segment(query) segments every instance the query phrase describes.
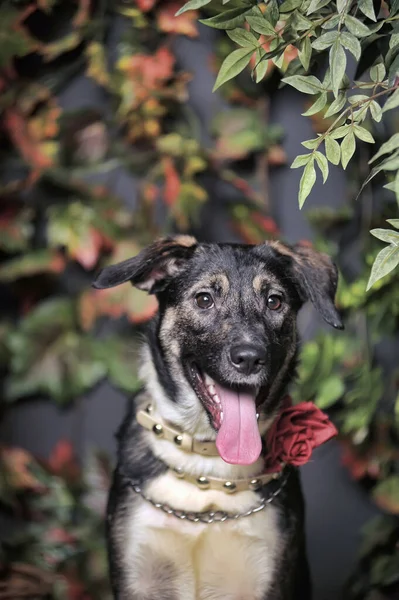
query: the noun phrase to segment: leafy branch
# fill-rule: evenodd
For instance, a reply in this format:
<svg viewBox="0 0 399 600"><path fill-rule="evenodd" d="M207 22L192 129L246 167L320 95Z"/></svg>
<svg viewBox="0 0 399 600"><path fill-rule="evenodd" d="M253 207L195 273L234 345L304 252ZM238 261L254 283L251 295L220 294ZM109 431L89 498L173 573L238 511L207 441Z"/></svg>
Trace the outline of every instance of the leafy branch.
<svg viewBox="0 0 399 600"><path fill-rule="evenodd" d="M251 73L256 83L262 82L271 61L285 71L282 83L293 87L303 93L315 96L315 101L303 116L322 115L326 120L336 115L335 119L314 139L301 143L312 152L296 156L292 168L304 167L299 186L298 202L301 208L317 180L316 165L321 172L324 184L329 176L329 163L346 169L356 151L358 142L375 143L372 133L373 125L385 118L385 112L399 107L399 2L395 1L386 4L365 0L337 0L333 3L322 0L286 0L281 3L274 0L259 4L251 0L229 0L213 10L212 15L200 21L213 28L226 31L231 40L240 46L226 57L220 69L215 85L215 90L240 73L256 59ZM385 158L371 170L360 190L378 173L384 172L390 180L385 187L394 192L399 204L399 145L395 142L384 149ZM394 265L395 260L388 260L381 269L379 261L374 265L369 287L387 272L387 265ZM212 0L191 0L180 9L180 13L195 8L212 8ZM358 64L356 77L368 75L366 81L351 80L347 57L348 51ZM284 54L291 47L296 53L296 58L283 68ZM322 63L328 67L322 83L316 75ZM325 154L318 149L323 142L325 146ZM377 153L370 162L383 155ZM386 98L385 104L381 106L380 99ZM367 90L372 90L369 95L363 93Z"/></svg>

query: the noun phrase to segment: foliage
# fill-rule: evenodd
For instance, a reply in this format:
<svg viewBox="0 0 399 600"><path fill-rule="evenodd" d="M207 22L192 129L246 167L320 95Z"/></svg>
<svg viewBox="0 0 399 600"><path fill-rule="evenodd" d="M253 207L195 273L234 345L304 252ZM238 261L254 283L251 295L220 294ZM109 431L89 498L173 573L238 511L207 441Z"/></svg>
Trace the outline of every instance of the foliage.
<svg viewBox="0 0 399 600"><path fill-rule="evenodd" d="M366 196L384 171L391 180L379 194L381 206L366 220L353 203L337 214L320 211L311 217L319 234L318 247L336 254L343 244L334 234L360 221L375 234L362 239L357 273L342 273L338 302L347 323L347 337L324 336L305 344L296 398L316 401L321 407L329 409L340 427L344 461L355 478L367 484L380 507L398 513L398 374L381 372L376 345L397 330L399 318L397 255L397 220L389 196L397 190L398 133L381 134L378 123L387 123L397 100L398 3L323 1L192 0L186 4L169 0L135 0L130 3L83 0L29 0L23 3L7 1L2 8L0 63L0 112L2 148L0 152L0 285L8 310L0 324L0 359L4 376L2 395L5 403L43 395L63 405L78 398L105 378L127 393L136 390L136 335L157 306L140 292L125 286L111 290L92 290L89 285L94 270L137 253L143 245L164 231L197 229L204 208L215 202L209 181L228 189L225 206L230 232L249 244L279 235L276 225L268 213L267 169L286 160L278 141L283 132L267 123L268 93L281 78L313 99L305 110L319 133L296 164L307 171L301 187L301 202L314 184L316 164L324 179L330 176L329 164L348 166L355 183L352 198L367 180ZM30 597L108 599L103 539L103 511L109 471L102 457L91 457L88 469L81 471L68 444L61 442L49 462L37 461L21 449L1 449L0 502L25 525L21 536L6 544L0 577L0 593L29 585ZM211 66L220 72L215 85L229 107L214 118L211 147L203 147L196 115L187 103L190 74L179 71L173 44L176 35L197 37L197 19L220 31ZM76 112L64 110L58 96L76 73L83 73L107 101L104 110L92 105ZM381 577L367 578L380 558L388 555L383 539L361 564L351 591L354 598L384 587L391 563L386 557ZM122 197L113 183L121 171L140 178L133 200ZM358 59L366 79L352 81L344 74L348 51ZM125 26L119 42L111 54L106 43L115 18ZM377 259L366 295L370 266ZM380 151L368 152L375 138Z"/></svg>
<svg viewBox="0 0 399 600"><path fill-rule="evenodd" d="M279 145L281 130L268 126L262 94L256 90L239 91L233 85L227 111L215 116L212 144L202 145L197 116L189 105L188 85L191 75L179 69L174 51L175 36L197 37L197 12L174 17L182 3L174 1L137 0L129 4L88 0L32 0L17 2L2 2L0 65L0 290L5 307L0 322L1 412L17 400L44 397L64 406L79 399L104 379L128 394L138 388L136 345L141 325L155 313L156 300L129 286L108 290L94 290L89 286L97 269L136 254L145 245L164 232L198 229L204 205L215 201L209 193L209 181L225 188L226 225L237 239L253 243L278 235L277 227L263 206L267 190L265 179L269 168L284 163L285 157ZM23 597L98 600L109 598L103 534L105 494L109 484L109 469L102 457L89 457L90 464L82 472L68 444L61 441L48 462L38 461L21 448L0 449L0 505L15 519L20 533L5 544L0 559L0 597ZM78 73L105 101L101 109L90 96L80 110L67 110L60 95ZM116 22L123 32L111 52L107 44ZM114 184L123 174L133 192L130 199ZM262 113L262 127L254 116ZM244 179L239 166L245 162Z"/></svg>
<svg viewBox="0 0 399 600"><path fill-rule="evenodd" d="M25 527L4 541L3 550L6 560L0 561L0 594L4 597L17 598L22 586L31 586L31 598L52 598L56 600L83 599L109 600L112 596L108 587L106 555L104 541L105 508L110 482L110 466L103 456L96 454L89 455L83 469L79 466L69 443L61 440L54 449L47 462L37 461L27 452L18 448L2 449L0 455L0 500L18 514Z"/></svg>
<svg viewBox="0 0 399 600"><path fill-rule="evenodd" d="M399 555L398 551L399 539L399 531L398 520L392 517L386 516L375 518L364 527L363 538L360 555L360 562L357 570L351 578L348 584L348 595L355 600L384 600L397 596L399 589Z"/></svg>
<svg viewBox="0 0 399 600"><path fill-rule="evenodd" d="M13 29L13 44L1 56L0 86L4 91L0 105L3 145L0 161L0 192L2 196L0 219L1 240L0 285L6 286L16 315L0 332L5 372L4 400L13 401L22 397L44 394L61 403L75 399L106 377L126 391L134 391L138 384L130 363L134 361L134 342L108 332L106 346L114 349L114 355L104 351L103 326L108 317L126 320L133 332L155 312L156 304L142 292L128 288L98 291L89 288L94 269L136 254L153 237L171 229L185 231L198 223L203 205L209 201L206 179L211 177L226 183L233 200L229 206L231 226L247 242L275 235L277 228L264 212L255 171L252 186L230 169L238 159L262 160L263 166L285 160L277 144L281 133L265 124L260 129L249 108L236 106L215 120L214 148L204 149L199 140L196 118L187 104L189 74L179 71L170 44L176 34L197 37L196 12L173 17L180 3L136 2L133 7L115 7L82 0L74 5L60 0L55 3L32 2L20 9L4 6L3 36ZM76 111L62 110L57 96L75 71L83 72L107 97L108 109L90 107ZM113 190L113 177L122 167L128 175L141 176L134 211ZM125 33L111 65L103 42L116 16L125 20ZM62 13L71 31L47 40L46 27L58 32ZM108 174L106 186L93 183L99 174ZM251 97L252 108L257 108L257 97ZM69 281L81 281L72 291ZM243 212L248 223L240 223Z"/></svg>
<svg viewBox="0 0 399 600"><path fill-rule="evenodd" d="M187 11L194 7L215 6L215 14L201 21L210 27L226 31L227 35L239 47L228 54L220 68L215 89L240 74L255 56L251 75L257 83L263 79L270 63L281 66L288 48L295 48L298 56L289 63L282 82L312 97L312 104L303 114L307 116L322 113L325 119L333 119L315 138L303 142L303 146L310 151L296 157L291 168L304 168L299 187L299 207L303 206L317 179L317 166L324 184L330 175L329 163L346 169L355 152L357 145L362 143L375 144L372 131L386 116L387 112L399 107L399 5L395 0L388 2L368 0L338 0L332 3L321 0L284 0L266 0L260 3L256 0L229 0L221 4L216 2L188 2L180 12ZM399 204L399 134L395 133L369 161L380 160L369 173L361 188L380 172L384 172L389 179L388 188L394 192ZM379 252L373 265L368 288L399 264L399 253L395 231L385 230L384 236L389 239L390 245ZM353 78L351 62L347 57L353 57L358 65Z"/></svg>

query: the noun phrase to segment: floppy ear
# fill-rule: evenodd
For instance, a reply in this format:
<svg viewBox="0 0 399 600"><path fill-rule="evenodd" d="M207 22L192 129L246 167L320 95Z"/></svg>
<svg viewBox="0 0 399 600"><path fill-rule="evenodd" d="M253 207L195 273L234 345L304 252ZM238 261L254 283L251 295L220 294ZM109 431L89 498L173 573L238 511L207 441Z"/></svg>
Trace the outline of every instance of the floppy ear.
<svg viewBox="0 0 399 600"><path fill-rule="evenodd" d="M338 273L336 265L332 262L331 258L326 254L318 252L309 247L297 245L293 247L294 252L293 259L293 267L297 282L300 295L304 300L310 300L326 322L333 327L339 329L343 329L344 327L338 312L335 306L334 301L338 280Z"/></svg>
<svg viewBox="0 0 399 600"><path fill-rule="evenodd" d="M114 287L129 281L135 286L152 294L162 291L166 286L169 280L183 268L186 260L192 255L197 245L195 238L186 235L162 238L143 250L136 256L117 264L106 267L100 272L92 285L98 289Z"/></svg>
<svg viewBox="0 0 399 600"><path fill-rule="evenodd" d="M336 266L328 255L320 253L309 247L298 245L291 247L279 242L272 242L271 245L282 254L291 258L294 280L301 299L304 302L309 299L327 323L337 329L343 329L344 327L338 312L334 304L334 300L338 281L338 274Z"/></svg>

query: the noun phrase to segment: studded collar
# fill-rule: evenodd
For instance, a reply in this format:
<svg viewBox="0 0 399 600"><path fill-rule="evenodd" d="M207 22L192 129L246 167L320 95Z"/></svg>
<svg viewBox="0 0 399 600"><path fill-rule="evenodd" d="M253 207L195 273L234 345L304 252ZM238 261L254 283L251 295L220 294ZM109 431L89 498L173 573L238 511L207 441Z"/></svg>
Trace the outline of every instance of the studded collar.
<svg viewBox="0 0 399 600"><path fill-rule="evenodd" d="M176 447L187 453L195 453L206 456L219 456L215 443L212 441L207 441L203 442L196 440L190 435L176 428L166 424L159 418L154 418L152 404L148 403L145 408L137 411L136 416L137 422L143 427L153 433L156 438L161 439L165 439L175 444ZM194 485L201 490L216 490L231 494L246 491L258 491L268 483L281 477L283 471L281 468L278 472L266 473L248 478L230 479L229 480L206 475L194 476L189 474L178 468L173 468L169 467L169 471L176 477Z"/></svg>

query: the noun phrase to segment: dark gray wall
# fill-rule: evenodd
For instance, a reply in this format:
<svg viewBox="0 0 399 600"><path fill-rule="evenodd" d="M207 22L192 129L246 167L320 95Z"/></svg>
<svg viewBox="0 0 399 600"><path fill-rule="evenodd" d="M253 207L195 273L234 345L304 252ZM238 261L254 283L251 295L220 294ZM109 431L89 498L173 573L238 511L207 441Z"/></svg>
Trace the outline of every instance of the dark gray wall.
<svg viewBox="0 0 399 600"><path fill-rule="evenodd" d="M340 590L353 565L359 541L359 529L376 511L360 488L350 480L346 471L341 468L339 444L331 442L315 452L313 460L301 470L307 503L307 525L309 553L315 589L315 600L337 600L340 596ZM99 447L113 454L115 450L114 434L124 414L125 398L105 383L67 410L60 410L49 402L41 401L14 405L0 426L0 436L3 443L20 445L40 456L46 456L60 437L72 440L82 457L89 446ZM345 202L345 180L341 170L335 169L324 186L318 180L303 211L299 211L297 201L300 170L291 170L287 167L275 171L271 176L271 199L274 215L285 238L290 241L313 237L305 216L309 207L325 205L336 207ZM203 28L200 40L179 40L176 48L181 65L194 73L195 77L190 84L191 104L200 119L204 144L211 144L207 130L212 116L225 105L218 96L211 93L214 78L207 69L210 52L210 42L215 32ZM271 106L271 119L283 126L285 133L284 146L290 163L296 155L304 152L300 142L313 136L310 122L299 115L303 110L303 97L293 90L285 89L276 93ZM61 104L68 110L95 105L104 110L105 98L92 82L78 76L60 96ZM129 174L119 170L101 176L102 181L122 196L132 208L135 204L135 182ZM321 323L310 308L301 315L301 326L304 337L309 337ZM230 235L213 218L213 235L225 241ZM112 52L120 34L120 24L117 23L110 39L110 46Z"/></svg>

